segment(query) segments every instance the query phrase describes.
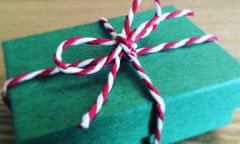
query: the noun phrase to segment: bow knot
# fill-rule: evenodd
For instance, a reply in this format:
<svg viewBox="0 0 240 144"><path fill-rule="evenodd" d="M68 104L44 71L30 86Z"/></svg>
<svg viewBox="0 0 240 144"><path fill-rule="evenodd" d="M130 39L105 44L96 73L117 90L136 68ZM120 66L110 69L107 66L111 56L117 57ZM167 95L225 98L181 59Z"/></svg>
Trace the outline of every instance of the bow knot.
<svg viewBox="0 0 240 144"><path fill-rule="evenodd" d="M121 47L127 59L131 60L133 56L134 57L137 57L137 50L136 52L137 44L135 42L123 34L120 34L116 36L115 39L120 47Z"/></svg>

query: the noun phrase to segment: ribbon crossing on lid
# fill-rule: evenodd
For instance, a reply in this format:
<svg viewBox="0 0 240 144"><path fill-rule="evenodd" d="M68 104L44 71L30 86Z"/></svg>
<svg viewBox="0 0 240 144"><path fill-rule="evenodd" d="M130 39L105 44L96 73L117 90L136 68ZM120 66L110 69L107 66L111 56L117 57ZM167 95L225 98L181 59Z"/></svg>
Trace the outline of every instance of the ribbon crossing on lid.
<svg viewBox="0 0 240 144"><path fill-rule="evenodd" d="M111 69L108 75L107 81L97 98L96 102L92 105L89 111L82 116L82 121L77 125L82 128L88 128L91 122L100 110L107 99L108 95L111 90L122 60L124 56L128 59L135 69L137 73L142 80L156 104L157 116L157 122L155 132L155 144L159 144L161 137L161 133L163 125L165 106L163 99L157 89L153 84L149 77L145 72L140 63L137 57L146 54L160 52L169 49L174 49L195 44L201 44L201 43L217 41L217 37L211 35L199 36L171 42L163 43L156 46L150 46L143 48L138 48L136 42L141 39L146 37L158 27L159 23L167 19L169 19L193 15L192 10L180 10L162 14L160 0L154 0L155 8L156 10L154 16L149 20L142 23L137 27L131 31L131 26L138 8L142 0L134 0L128 14L125 18L123 28L120 34L116 32L112 25L108 22L106 18L100 18L99 22L102 23L113 39L105 38L77 37L73 37L61 43L57 49L56 53L54 55L54 60L58 67L53 67L19 75L5 82L3 89L3 98L8 103L7 91L11 88L23 82L39 77L56 74L60 72L67 74L82 75L92 74L97 72L111 63ZM71 46L82 45L82 44L112 46L113 48L107 56L101 56L97 58L92 58L70 64L66 64L62 59L62 53Z"/></svg>

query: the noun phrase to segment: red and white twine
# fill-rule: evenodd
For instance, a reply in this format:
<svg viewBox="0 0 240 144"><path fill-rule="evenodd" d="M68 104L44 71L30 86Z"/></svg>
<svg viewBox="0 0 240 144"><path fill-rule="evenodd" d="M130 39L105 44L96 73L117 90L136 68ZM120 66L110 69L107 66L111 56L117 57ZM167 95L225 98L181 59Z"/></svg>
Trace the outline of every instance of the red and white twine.
<svg viewBox="0 0 240 144"><path fill-rule="evenodd" d="M67 74L81 75L92 74L97 72L111 63L111 69L108 75L107 81L97 98L96 102L92 105L89 111L82 116L82 121L77 125L82 128L88 128L91 122L102 107L107 98L108 95L111 90L123 57L127 57L134 67L140 77L143 81L153 99L156 103L157 117L157 126L155 132L155 144L159 144L161 137L161 132L163 125L165 106L164 102L159 92L143 69L138 59L138 56L151 53L155 53L169 49L174 49L195 44L199 44L207 42L217 41L216 36L209 35L194 37L172 42L163 43L156 46L150 46L143 48L137 48L136 41L146 37L157 28L160 22L169 19L180 17L193 15L193 12L189 10L180 10L168 13L162 14L160 0L154 0L156 11L153 17L149 20L142 23L135 29L131 30L131 25L138 8L142 0L134 0L131 8L125 19L122 32L119 34L115 31L112 25L108 22L106 18L101 18L100 21L112 37L112 39L106 38L77 37L73 37L61 43L57 49L56 53L54 55L54 60L57 65L58 66L19 75L5 82L3 89L3 97L6 102L8 100L7 91L11 88L23 82L48 75L54 75L60 72ZM97 58L93 58L69 64L65 64L62 59L62 53L71 46L82 45L82 44L111 46L114 47L110 53L106 56L102 56Z"/></svg>

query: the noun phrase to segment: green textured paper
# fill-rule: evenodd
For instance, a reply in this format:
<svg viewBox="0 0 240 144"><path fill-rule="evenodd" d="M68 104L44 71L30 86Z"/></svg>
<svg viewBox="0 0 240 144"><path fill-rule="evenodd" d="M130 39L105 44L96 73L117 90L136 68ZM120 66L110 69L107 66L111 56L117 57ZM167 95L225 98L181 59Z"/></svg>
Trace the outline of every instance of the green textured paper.
<svg viewBox="0 0 240 144"><path fill-rule="evenodd" d="M90 106L94 103L106 80L109 66L96 74L84 76L77 76L60 74L37 79L20 85L10 90L10 97L14 121L16 142L20 144L41 144L45 143L50 144L117 144L134 144L147 143L148 139L151 139L152 131L155 126L155 112L152 106L152 101L147 91L131 65L126 61L122 61L119 73L112 90L106 103L91 125L89 130L77 129L76 124L81 121L81 116L89 110ZM166 103L166 114L162 139L162 143L171 143L191 137L217 128L229 123L240 96L240 68L239 63L228 54L217 43L210 43L192 46L176 50L171 50L155 54L138 57L143 67L161 93ZM19 74L53 66L52 56L59 44L64 40L74 36L101 37L107 37L109 36L98 22L89 24L12 40L3 42L7 73L7 77L10 78ZM148 37L138 42L139 47L143 47L205 34L201 30L186 18L176 18L178 19L167 20L161 23L158 29ZM100 46L89 46L85 45L70 48L64 54L64 59L67 63L108 54L112 48ZM152 11L147 11L138 14L133 25L137 25L150 17L155 13ZM120 32L123 24L123 16L110 20L111 24ZM174 7L166 7L164 11L173 11Z"/></svg>

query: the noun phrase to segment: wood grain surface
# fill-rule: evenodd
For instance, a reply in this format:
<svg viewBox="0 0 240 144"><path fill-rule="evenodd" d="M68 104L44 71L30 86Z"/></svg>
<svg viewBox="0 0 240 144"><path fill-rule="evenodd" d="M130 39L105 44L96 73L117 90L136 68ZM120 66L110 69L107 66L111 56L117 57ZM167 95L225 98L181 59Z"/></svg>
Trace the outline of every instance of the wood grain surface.
<svg viewBox="0 0 240 144"><path fill-rule="evenodd" d="M96 21L99 17L104 16L108 18L126 14L131 4L131 0L123 0L119 1L107 0L103 0L99 1L95 0L54 0L41 0L37 1L27 0L0 0L0 41L28 35L32 34L45 32L66 27L82 24L89 22ZM218 36L220 40L220 44L225 47L227 51L233 55L236 59L240 60L240 52L239 48L240 38L240 0L217 0L219 1L197 0L192 1L186 0L162 0L163 5L167 5L171 4L180 9L186 8L195 10L196 15L191 19L205 31ZM240 144L240 108L235 113L232 124L221 129L178 143L181 144ZM0 101L0 144L13 144L14 140L11 115L8 112L2 101ZM2 50L0 50L0 86L2 86L5 79L5 71ZM152 1L148 0L144 0L140 10L144 10L151 9L153 5Z"/></svg>

